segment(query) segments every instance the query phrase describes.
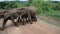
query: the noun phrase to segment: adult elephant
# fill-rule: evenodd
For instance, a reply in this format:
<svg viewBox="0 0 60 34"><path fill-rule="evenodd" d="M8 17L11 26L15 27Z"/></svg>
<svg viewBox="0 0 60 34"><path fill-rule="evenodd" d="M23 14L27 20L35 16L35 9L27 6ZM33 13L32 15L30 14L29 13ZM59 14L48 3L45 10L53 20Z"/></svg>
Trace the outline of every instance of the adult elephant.
<svg viewBox="0 0 60 34"><path fill-rule="evenodd" d="M8 10L6 10L8 11L4 13L4 18L2 28L1 30L4 30L5 28L6 22L9 20L11 20L14 24L16 27L17 25L16 21L15 23L14 20L15 18L16 20L19 15L17 12L16 8Z"/></svg>

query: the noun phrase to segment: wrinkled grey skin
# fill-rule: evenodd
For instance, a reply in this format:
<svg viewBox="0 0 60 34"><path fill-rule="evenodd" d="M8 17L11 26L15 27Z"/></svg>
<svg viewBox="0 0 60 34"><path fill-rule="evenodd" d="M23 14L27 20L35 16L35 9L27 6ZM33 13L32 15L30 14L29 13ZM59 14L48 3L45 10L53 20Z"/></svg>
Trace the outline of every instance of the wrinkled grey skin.
<svg viewBox="0 0 60 34"><path fill-rule="evenodd" d="M37 21L36 13L37 15L36 10L36 8L31 6L26 8L24 9L27 9L29 11L32 19L32 21Z"/></svg>
<svg viewBox="0 0 60 34"><path fill-rule="evenodd" d="M4 18L4 13L8 10L5 10L1 9L0 12L0 19L3 18Z"/></svg>
<svg viewBox="0 0 60 34"><path fill-rule="evenodd" d="M28 18L30 22L32 24L32 20L34 20L37 21L37 18L36 18L36 8L35 7L24 7L17 10L19 11L19 13L21 16L23 20L23 24L24 24L24 18ZM21 19L21 18L20 18ZM27 20L27 19L26 20Z"/></svg>
<svg viewBox="0 0 60 34"><path fill-rule="evenodd" d="M15 24L13 25L17 26L17 23L14 22L14 18L15 20L19 15L16 10L17 9L9 9L11 10L6 10L8 11L4 13L4 18L2 28L3 31L5 28L6 23L9 19L10 20Z"/></svg>
<svg viewBox="0 0 60 34"><path fill-rule="evenodd" d="M32 24L30 13L23 8L19 8L21 9L18 9L18 13L21 15L18 17L21 17L26 14L27 14L28 17L31 24ZM21 24L25 25L25 20L24 22L25 17L24 19L25 15L23 18L17 19L19 20L23 19L22 20L23 23Z"/></svg>

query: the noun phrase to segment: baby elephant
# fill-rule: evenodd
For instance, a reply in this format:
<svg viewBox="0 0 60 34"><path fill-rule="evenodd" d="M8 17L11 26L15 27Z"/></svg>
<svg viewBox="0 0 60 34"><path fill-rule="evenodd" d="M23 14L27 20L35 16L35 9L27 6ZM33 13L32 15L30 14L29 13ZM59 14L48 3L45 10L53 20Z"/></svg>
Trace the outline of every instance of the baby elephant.
<svg viewBox="0 0 60 34"><path fill-rule="evenodd" d="M32 21L37 21L36 13L37 15L36 11L37 12L35 7L29 6L31 7L24 8L27 9L30 13Z"/></svg>
<svg viewBox="0 0 60 34"><path fill-rule="evenodd" d="M19 9L18 8L19 13L21 16L20 20L22 17L23 21L23 25L24 23L24 19L25 17L27 21L27 17L30 22L32 25L32 20L33 20L37 21L36 14L36 8L34 7L24 7ZM18 18L18 20L19 20L19 19Z"/></svg>
<svg viewBox="0 0 60 34"><path fill-rule="evenodd" d="M4 30L5 28L6 23L9 19L10 20L15 24L13 25L17 26L17 23L14 22L14 18L15 20L19 15L16 10L17 9L13 9L9 10L6 10L8 11L4 13L4 18L2 28L1 30Z"/></svg>

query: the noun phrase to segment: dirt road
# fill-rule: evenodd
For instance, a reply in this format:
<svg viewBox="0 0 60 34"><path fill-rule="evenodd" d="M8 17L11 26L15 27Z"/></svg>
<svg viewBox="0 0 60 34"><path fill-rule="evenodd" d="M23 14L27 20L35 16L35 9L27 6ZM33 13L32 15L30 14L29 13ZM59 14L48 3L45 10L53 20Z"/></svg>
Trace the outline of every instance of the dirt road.
<svg viewBox="0 0 60 34"><path fill-rule="evenodd" d="M0 31L0 34L60 34L60 28L58 27L53 26L49 24L45 23L45 21L39 20L37 22L33 22L33 24L20 25L18 26L20 27L17 27L13 26L12 22L10 21L7 22L6 27L7 27L4 31ZM2 25L2 20L0 20L0 28Z"/></svg>

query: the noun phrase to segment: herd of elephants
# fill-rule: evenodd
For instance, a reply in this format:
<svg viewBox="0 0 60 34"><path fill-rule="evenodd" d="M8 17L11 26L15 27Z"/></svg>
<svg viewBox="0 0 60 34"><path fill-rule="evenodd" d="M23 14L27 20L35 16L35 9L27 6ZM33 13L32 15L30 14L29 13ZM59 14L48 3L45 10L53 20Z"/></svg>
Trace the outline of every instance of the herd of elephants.
<svg viewBox="0 0 60 34"><path fill-rule="evenodd" d="M3 18L3 23L1 29L2 30L6 29L5 28L6 22L9 20L11 20L14 24L16 26L19 24L16 22L19 22L20 23L21 21L24 26L26 21L27 21L31 24L34 24L32 23L33 21L37 22L36 12L36 8L32 6L31 7L27 7L17 8L10 9L8 10L0 9L0 19ZM13 19L17 19L17 21L13 21L15 20Z"/></svg>

